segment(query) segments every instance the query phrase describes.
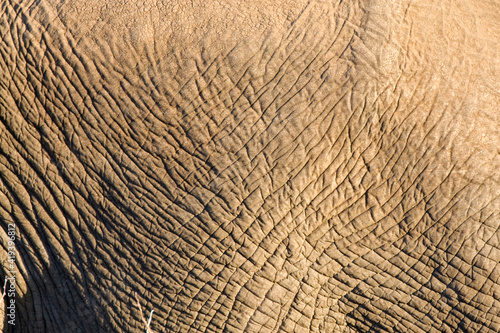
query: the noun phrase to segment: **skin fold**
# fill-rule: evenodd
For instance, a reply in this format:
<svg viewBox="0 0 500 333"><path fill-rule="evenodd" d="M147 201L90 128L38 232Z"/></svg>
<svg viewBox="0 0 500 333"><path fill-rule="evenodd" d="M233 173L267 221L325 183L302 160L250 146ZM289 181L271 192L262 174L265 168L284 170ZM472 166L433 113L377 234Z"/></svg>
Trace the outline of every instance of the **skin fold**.
<svg viewBox="0 0 500 333"><path fill-rule="evenodd" d="M0 7L0 280L10 276L9 225L15 225L15 326L4 321L5 332L144 332L146 327L141 318L153 310L151 329L171 332L500 332L500 112L500 7L496 1L463 0L451 1L211 1L0 1Z"/></svg>

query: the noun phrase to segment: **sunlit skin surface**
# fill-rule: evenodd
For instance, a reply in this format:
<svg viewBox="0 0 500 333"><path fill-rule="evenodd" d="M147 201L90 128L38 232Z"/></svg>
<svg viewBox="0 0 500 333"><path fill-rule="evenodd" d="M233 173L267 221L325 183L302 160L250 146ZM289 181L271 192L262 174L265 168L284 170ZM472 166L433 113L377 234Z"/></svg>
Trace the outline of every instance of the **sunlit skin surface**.
<svg viewBox="0 0 500 333"><path fill-rule="evenodd" d="M5 332L144 332L146 328L135 300L137 296L146 319L152 308L151 329L170 332L498 332L500 328L500 201L499 197L500 9L495 1L439 1L164 1L4 1L0 2L0 161L1 281L8 276L8 225L16 225L16 326L4 323Z"/></svg>

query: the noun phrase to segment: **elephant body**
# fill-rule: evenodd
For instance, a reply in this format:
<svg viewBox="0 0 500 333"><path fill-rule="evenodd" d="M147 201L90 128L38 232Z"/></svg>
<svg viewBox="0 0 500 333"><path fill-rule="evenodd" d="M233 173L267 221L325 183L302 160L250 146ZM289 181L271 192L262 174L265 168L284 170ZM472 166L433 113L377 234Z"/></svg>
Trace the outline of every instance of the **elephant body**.
<svg viewBox="0 0 500 333"><path fill-rule="evenodd" d="M17 1L3 0L0 9L0 197L2 280L15 270L16 326L4 323L6 332L130 332L146 330L135 297L146 312L154 309L151 326L155 331L183 332L499 332L500 324L499 71L500 7L489 1L268 1ZM15 228L15 269L8 269L10 228Z"/></svg>

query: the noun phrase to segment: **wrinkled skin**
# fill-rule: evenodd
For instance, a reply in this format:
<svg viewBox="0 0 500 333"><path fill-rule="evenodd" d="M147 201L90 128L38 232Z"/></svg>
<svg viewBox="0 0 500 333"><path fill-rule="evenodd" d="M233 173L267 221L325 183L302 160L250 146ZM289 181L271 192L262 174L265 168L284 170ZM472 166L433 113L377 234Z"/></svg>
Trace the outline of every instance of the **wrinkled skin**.
<svg viewBox="0 0 500 333"><path fill-rule="evenodd" d="M16 225L16 326L5 325L7 332L143 332L145 328L135 301L136 294L145 312L154 309L151 328L173 332L492 332L500 331L499 130L500 83L499 76L500 9L495 1L331 1L166 2L70 1L2 1L0 15L0 201L2 281L7 274L8 223Z"/></svg>

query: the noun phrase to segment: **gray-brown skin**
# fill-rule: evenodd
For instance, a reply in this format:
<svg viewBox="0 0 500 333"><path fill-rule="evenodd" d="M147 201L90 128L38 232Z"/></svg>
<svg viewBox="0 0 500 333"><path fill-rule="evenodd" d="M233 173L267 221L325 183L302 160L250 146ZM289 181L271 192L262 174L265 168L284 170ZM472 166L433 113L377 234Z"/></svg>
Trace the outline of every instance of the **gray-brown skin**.
<svg viewBox="0 0 500 333"><path fill-rule="evenodd" d="M499 118L500 96L500 7L497 1L469 0L447 1L143 1L0 1L0 201L2 280L7 273L7 224L17 225L16 326L6 325L7 332L142 332L145 327L133 298L136 293L145 313L153 308L152 329L178 332L500 332L500 199Z"/></svg>

